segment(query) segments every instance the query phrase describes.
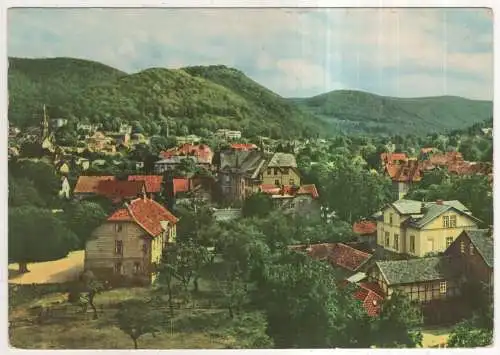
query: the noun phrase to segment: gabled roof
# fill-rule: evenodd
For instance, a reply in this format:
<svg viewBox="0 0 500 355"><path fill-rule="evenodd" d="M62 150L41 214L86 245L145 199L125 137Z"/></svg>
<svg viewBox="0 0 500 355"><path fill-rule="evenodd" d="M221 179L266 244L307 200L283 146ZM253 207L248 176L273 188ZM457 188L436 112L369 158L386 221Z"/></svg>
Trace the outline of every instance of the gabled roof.
<svg viewBox="0 0 500 355"><path fill-rule="evenodd" d="M170 149L166 151L162 151L160 154L161 158L168 159L174 156L195 156L200 163L212 163L213 153L211 149L208 145L202 144L194 145L186 143L179 147Z"/></svg>
<svg viewBox="0 0 500 355"><path fill-rule="evenodd" d="M73 193L98 193L99 184L103 181L113 181L117 179L113 176L79 176Z"/></svg>
<svg viewBox="0 0 500 355"><path fill-rule="evenodd" d="M169 211L164 207L152 199L146 198L139 198L130 202L130 204L125 204L125 207L117 210L106 219L111 222L126 221L135 222L151 236L154 237L158 236L164 229L162 222L169 222L173 224L177 223L178 219Z"/></svg>
<svg viewBox="0 0 500 355"><path fill-rule="evenodd" d="M296 168L297 166L296 160L294 155L289 153L275 153L272 157L267 166L268 168L279 167L292 167Z"/></svg>
<svg viewBox="0 0 500 355"><path fill-rule="evenodd" d="M492 268L494 267L494 247L492 235L491 231L487 229L483 229L481 230L472 230L464 231L465 235L469 238L471 242L476 248L479 253L487 265Z"/></svg>
<svg viewBox="0 0 500 355"><path fill-rule="evenodd" d="M128 181L143 181L145 182L146 192L151 193L157 193L161 191L162 184L163 180L163 176L159 175L132 175L128 176Z"/></svg>
<svg viewBox="0 0 500 355"><path fill-rule="evenodd" d="M230 151L225 151L220 153L220 170L232 172L236 173L249 174L255 175L256 172L258 174L264 162L264 156L262 152L253 150L249 151L241 150L234 150Z"/></svg>
<svg viewBox="0 0 500 355"><path fill-rule="evenodd" d="M419 162L415 160L406 160L403 164L393 164L389 163L385 166L385 170L391 179L392 181L405 182L417 182L422 180L423 176L423 171L421 166Z"/></svg>
<svg viewBox="0 0 500 355"><path fill-rule="evenodd" d="M458 271L454 268L453 257L443 256L437 256L435 257L428 257L405 260L379 261L375 263L388 285L408 284L426 282L440 280L444 280L455 277Z"/></svg>

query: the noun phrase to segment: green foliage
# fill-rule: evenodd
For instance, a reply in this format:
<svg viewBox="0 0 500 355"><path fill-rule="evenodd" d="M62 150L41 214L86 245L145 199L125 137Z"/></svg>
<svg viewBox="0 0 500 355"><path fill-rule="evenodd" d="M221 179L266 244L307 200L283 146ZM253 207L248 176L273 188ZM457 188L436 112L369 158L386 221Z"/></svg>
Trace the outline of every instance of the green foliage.
<svg viewBox="0 0 500 355"><path fill-rule="evenodd" d="M84 248L86 243L94 229L98 227L105 219L107 215L106 211L98 203L90 201L82 201L72 205L66 215L67 225L77 236L79 240L79 247Z"/></svg>
<svg viewBox="0 0 500 355"><path fill-rule="evenodd" d="M155 335L161 328L161 326L166 322L161 318L166 317L160 312L159 312L146 302L138 300L129 300L121 303L115 318L118 328L121 330L131 338L134 344L134 349L138 349L138 340L142 335L149 334Z"/></svg>
<svg viewBox="0 0 500 355"><path fill-rule="evenodd" d="M19 207L9 208L8 223L8 236L9 240L8 244L9 248L8 252L9 262L19 262L21 271L25 268L25 264L31 262L49 261L65 257L71 249L75 247L77 243L77 238L51 211L31 206L23 206Z"/></svg>
<svg viewBox="0 0 500 355"><path fill-rule="evenodd" d="M9 121L18 126L24 127L38 124L42 115L42 108L45 103L48 107L49 115L55 119L63 113L57 110L58 107L79 94L83 90L88 87L112 81L126 74L100 63L90 61L71 58L32 59L18 58L9 58L8 80L9 90Z"/></svg>
<svg viewBox="0 0 500 355"><path fill-rule="evenodd" d="M410 132L417 134L423 134L448 130L464 128L475 122L480 122L492 116L492 102L471 100L463 98L449 96L409 99L385 97L363 92L355 91L339 90L304 99L290 99L307 112L322 118L326 122L338 127L343 131L355 133L362 131L370 133L387 134L387 132L403 134Z"/></svg>
<svg viewBox="0 0 500 355"><path fill-rule="evenodd" d="M457 348L469 348L489 346L493 343L493 329L489 329L479 328L475 326L473 322L467 320L460 323L456 326L451 333L447 343L448 347Z"/></svg>
<svg viewBox="0 0 500 355"><path fill-rule="evenodd" d="M255 302L266 315L268 323L267 333L273 340L276 348L324 348L339 347L368 346L362 339L368 335L362 332L354 332L353 325L358 331L363 320L356 315L348 312L355 307L348 306L350 301L353 306L355 300L342 296L335 287L336 281L329 265L312 259L308 256L300 253L285 252L269 266L264 278L258 284L258 288L254 294Z"/></svg>
<svg viewBox="0 0 500 355"><path fill-rule="evenodd" d="M390 299L386 300L382 303L381 310L379 317L375 322L374 327L374 344L378 347L412 347L421 346L423 338L421 332L418 328L421 324L422 318L418 306L414 304L404 295L396 292L392 294Z"/></svg>
<svg viewBox="0 0 500 355"><path fill-rule="evenodd" d="M252 195L245 199L242 209L242 213L244 217L264 217L268 215L271 211L273 207L271 198L268 195L261 193L252 194Z"/></svg>
<svg viewBox="0 0 500 355"><path fill-rule="evenodd" d="M9 174L9 178L8 182L9 188L9 197L8 202L9 208L30 205L38 207L45 207L45 202L40 196L33 182L27 178L16 178Z"/></svg>

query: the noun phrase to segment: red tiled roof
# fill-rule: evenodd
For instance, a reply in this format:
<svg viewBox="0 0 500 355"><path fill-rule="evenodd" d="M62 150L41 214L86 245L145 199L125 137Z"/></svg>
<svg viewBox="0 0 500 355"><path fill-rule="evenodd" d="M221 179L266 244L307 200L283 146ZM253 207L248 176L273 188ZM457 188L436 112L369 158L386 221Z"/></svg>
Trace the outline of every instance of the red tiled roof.
<svg viewBox="0 0 500 355"><path fill-rule="evenodd" d="M382 289L380 287L378 283L374 282L361 282L360 281L359 286L365 289L369 290L373 292L379 296L383 298L384 297L384 293Z"/></svg>
<svg viewBox="0 0 500 355"><path fill-rule="evenodd" d="M250 150L257 149L257 147L255 144L247 143L233 143L235 144L231 144L231 148L236 150L240 150L245 151Z"/></svg>
<svg viewBox="0 0 500 355"><path fill-rule="evenodd" d="M163 180L163 176L159 175L130 175L132 176L128 176L128 181L143 181L145 182L146 192L151 193L157 193L161 191L162 184Z"/></svg>
<svg viewBox="0 0 500 355"><path fill-rule="evenodd" d="M342 267L351 271L355 271L359 269L363 264L369 260L372 256L371 254L360 251L342 243L337 243L330 253L328 258L329 262L335 265Z"/></svg>
<svg viewBox="0 0 500 355"><path fill-rule="evenodd" d="M376 222L370 221L361 221L353 224L353 232L358 234L363 235L375 234L377 230L377 226Z"/></svg>
<svg viewBox="0 0 500 355"><path fill-rule="evenodd" d="M429 159L432 165L443 166L447 166L452 163L455 162L459 162L464 161L463 158L462 154L459 152L448 152L444 153L436 154L431 155Z"/></svg>
<svg viewBox="0 0 500 355"><path fill-rule="evenodd" d="M290 185L285 185L281 187L271 184L263 184L259 186L262 193L273 195L277 195L281 194L289 196L302 195L310 195L314 199L320 197L314 184L303 185L299 187Z"/></svg>
<svg viewBox="0 0 500 355"><path fill-rule="evenodd" d="M153 237L158 236L163 230L161 223L163 221L167 221L174 224L179 220L169 211L164 207L152 199L146 198L138 198L125 205L125 207L116 211L108 217L108 221L134 221L150 235Z"/></svg>
<svg viewBox="0 0 500 355"><path fill-rule="evenodd" d="M414 160L409 160L404 163L399 165L393 164L387 164L385 167L386 171L389 176L393 181L406 182L417 182L421 180L423 176L422 165L418 161Z"/></svg>
<svg viewBox="0 0 500 355"><path fill-rule="evenodd" d="M406 153L391 153L383 152L385 153L381 153L380 158L384 165L386 164L390 164L396 161L405 161L408 159L408 155L407 157Z"/></svg>
<svg viewBox="0 0 500 355"><path fill-rule="evenodd" d="M185 143L179 147L170 149L166 151L161 152L160 155L162 158L167 159L173 156L190 156L188 155L196 156L201 162L212 163L213 153L209 146L202 144L197 145L193 145L188 143Z"/></svg>
<svg viewBox="0 0 500 355"><path fill-rule="evenodd" d="M174 178L173 181L173 191L174 195L180 192L188 192L190 189L190 180L187 178Z"/></svg>
<svg viewBox="0 0 500 355"><path fill-rule="evenodd" d="M114 181L117 179L113 176L79 176L79 177L74 190L74 193L98 193L98 189L100 182L105 181Z"/></svg>
<svg viewBox="0 0 500 355"><path fill-rule="evenodd" d="M319 197L316 187L314 184L309 184L307 185L302 185L298 191L297 194L310 194L314 199Z"/></svg>
<svg viewBox="0 0 500 355"><path fill-rule="evenodd" d="M145 185L144 181L128 181L113 180L109 181L101 181L98 185L97 194L102 195L111 199L134 198L143 193L145 189Z"/></svg>
<svg viewBox="0 0 500 355"><path fill-rule="evenodd" d="M378 315L380 311L380 305L383 300L383 298L374 292L369 289L360 286L354 293L354 297L362 302L363 307L369 316L374 317Z"/></svg>

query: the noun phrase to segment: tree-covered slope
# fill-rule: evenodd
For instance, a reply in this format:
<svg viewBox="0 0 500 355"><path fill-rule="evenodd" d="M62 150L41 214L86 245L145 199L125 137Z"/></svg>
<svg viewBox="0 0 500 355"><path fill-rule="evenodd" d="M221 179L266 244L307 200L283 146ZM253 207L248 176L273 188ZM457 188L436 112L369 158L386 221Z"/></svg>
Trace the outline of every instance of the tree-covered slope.
<svg viewBox="0 0 500 355"><path fill-rule="evenodd" d="M47 105L53 117L58 116L57 107L76 96L87 87L114 80L127 74L100 63L91 61L71 58L55 58L33 59L9 57L8 80L9 102L9 120L15 124L21 126L29 125L39 121L43 104Z"/></svg>
<svg viewBox="0 0 500 355"><path fill-rule="evenodd" d="M389 132L399 134L441 132L448 130L463 128L492 117L492 102L465 99L460 97L446 96L422 98L396 98L380 96L364 92L355 91L339 90L309 98L301 99L289 99L304 110L345 131L361 131L379 133Z"/></svg>
<svg viewBox="0 0 500 355"><path fill-rule="evenodd" d="M162 68L152 68L129 75L97 63L66 58L42 59L22 59L12 58L9 70L9 93L10 97L9 120L18 125L37 124L40 118L42 105L47 103L49 116L108 123L108 127L115 127L118 121L139 123L148 133L157 132L168 124L171 133L183 134L188 130L195 133L205 130L224 128L243 130L245 135L261 134L281 137L316 134L321 131L322 121L298 108L292 103L251 80L240 71L222 66L195 67L173 70Z"/></svg>

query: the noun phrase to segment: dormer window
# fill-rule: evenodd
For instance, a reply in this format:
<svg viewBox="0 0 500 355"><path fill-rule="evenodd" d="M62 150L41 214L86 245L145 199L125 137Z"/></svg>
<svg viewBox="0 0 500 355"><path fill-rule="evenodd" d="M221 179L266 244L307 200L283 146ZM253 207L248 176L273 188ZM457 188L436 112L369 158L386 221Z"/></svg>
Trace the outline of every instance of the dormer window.
<svg viewBox="0 0 500 355"><path fill-rule="evenodd" d="M389 224L392 225L393 223L393 214L391 214L393 213L389 214Z"/></svg>
<svg viewBox="0 0 500 355"><path fill-rule="evenodd" d="M450 221L449 221L451 229L452 228L456 228L457 226L457 216L455 215L451 216L450 217Z"/></svg>
<svg viewBox="0 0 500 355"><path fill-rule="evenodd" d="M443 216L443 228L449 228L450 226L450 217L448 216Z"/></svg>

